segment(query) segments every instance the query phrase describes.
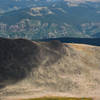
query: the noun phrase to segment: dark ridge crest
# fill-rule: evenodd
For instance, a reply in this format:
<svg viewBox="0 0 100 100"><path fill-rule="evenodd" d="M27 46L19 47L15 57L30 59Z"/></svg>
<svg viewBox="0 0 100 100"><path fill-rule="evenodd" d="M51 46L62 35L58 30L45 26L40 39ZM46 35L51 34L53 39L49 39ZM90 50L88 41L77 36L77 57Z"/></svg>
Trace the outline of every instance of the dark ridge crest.
<svg viewBox="0 0 100 100"><path fill-rule="evenodd" d="M27 77L32 70L32 69L37 68L39 67L44 60L46 62L42 65L44 66L50 66L55 63L65 54L64 47L61 42L58 41L44 42L44 44L40 42L36 42L24 39L10 39L0 38L0 87L3 87L10 84L13 84L21 80L22 80ZM34 76L33 77L34 79Z"/></svg>

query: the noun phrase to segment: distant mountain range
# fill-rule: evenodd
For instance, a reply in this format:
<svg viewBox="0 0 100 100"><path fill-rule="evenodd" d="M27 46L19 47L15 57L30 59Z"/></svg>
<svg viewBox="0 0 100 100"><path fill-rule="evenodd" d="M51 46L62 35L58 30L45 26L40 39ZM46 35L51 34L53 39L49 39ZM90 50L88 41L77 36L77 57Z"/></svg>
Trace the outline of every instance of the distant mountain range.
<svg viewBox="0 0 100 100"><path fill-rule="evenodd" d="M54 2L56 0L50 0L52 1L48 0L8 0L10 1L6 0L0 0L0 13L8 12L11 11L21 9L28 7L35 6L33 7L39 6L46 5L50 3L50 2Z"/></svg>
<svg viewBox="0 0 100 100"><path fill-rule="evenodd" d="M1 11L0 18L0 36L2 37L19 38L19 37L31 39L38 39L51 38L68 37L72 37L91 38L96 38L100 37L100 2L97 1L99 0L82 0L84 1L76 0L9 0L9 2L0 1L0 13Z"/></svg>

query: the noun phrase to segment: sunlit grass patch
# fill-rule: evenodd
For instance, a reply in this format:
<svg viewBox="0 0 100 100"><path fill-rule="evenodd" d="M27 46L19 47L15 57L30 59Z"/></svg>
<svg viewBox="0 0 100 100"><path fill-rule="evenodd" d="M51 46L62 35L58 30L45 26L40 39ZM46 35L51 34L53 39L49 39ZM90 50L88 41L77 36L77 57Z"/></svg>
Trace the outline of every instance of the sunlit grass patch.
<svg viewBox="0 0 100 100"><path fill-rule="evenodd" d="M39 98L27 99L25 100L94 100L91 98L73 98L61 97L41 97L43 98Z"/></svg>

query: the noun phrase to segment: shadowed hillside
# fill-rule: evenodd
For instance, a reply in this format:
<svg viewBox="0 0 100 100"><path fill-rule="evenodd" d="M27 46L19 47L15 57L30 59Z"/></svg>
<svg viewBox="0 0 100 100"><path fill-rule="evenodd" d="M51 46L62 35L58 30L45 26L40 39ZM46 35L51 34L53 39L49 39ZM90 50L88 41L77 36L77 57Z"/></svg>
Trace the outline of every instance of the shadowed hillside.
<svg viewBox="0 0 100 100"><path fill-rule="evenodd" d="M32 69L37 68L40 64L41 66L42 61L44 61L46 59L48 59L44 62L44 66L47 66L51 64L55 63L63 56L65 52L62 44L58 41L52 41L48 43L38 43L27 40L22 39L18 39L14 40L6 39L1 38L0 41L0 85L1 87L6 85L14 83L23 79L29 74Z"/></svg>
<svg viewBox="0 0 100 100"><path fill-rule="evenodd" d="M43 41L47 42L53 40L58 40L64 43L72 43L85 44L97 46L100 46L100 38L51 38L47 39L42 39L38 41Z"/></svg>
<svg viewBox="0 0 100 100"><path fill-rule="evenodd" d="M93 45L78 44L66 43L62 43L56 40L51 41L47 42L40 42L32 41L21 39L14 39L16 40L10 39L6 39L0 38L0 90L0 100L9 100L21 98L29 98L45 96L45 95L50 96L58 96L79 97L99 97L100 91L100 47L92 46Z"/></svg>

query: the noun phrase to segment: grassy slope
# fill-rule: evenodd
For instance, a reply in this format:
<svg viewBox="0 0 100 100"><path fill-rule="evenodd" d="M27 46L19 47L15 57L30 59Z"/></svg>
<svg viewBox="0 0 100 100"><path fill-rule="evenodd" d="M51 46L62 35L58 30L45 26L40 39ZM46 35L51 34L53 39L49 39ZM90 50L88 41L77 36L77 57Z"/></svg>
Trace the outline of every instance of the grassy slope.
<svg viewBox="0 0 100 100"><path fill-rule="evenodd" d="M44 98L40 98L28 99L26 100L92 100L92 98L71 98L61 97L57 98L59 97L42 97Z"/></svg>

